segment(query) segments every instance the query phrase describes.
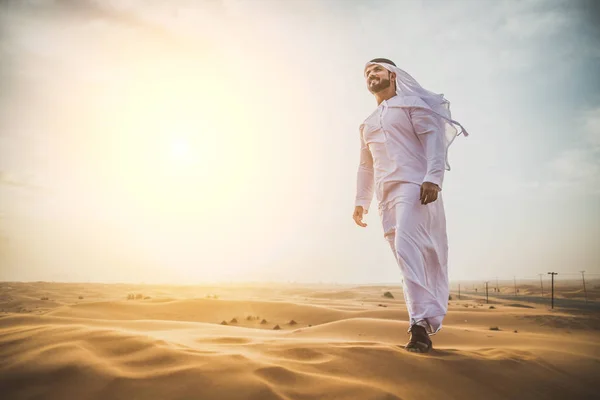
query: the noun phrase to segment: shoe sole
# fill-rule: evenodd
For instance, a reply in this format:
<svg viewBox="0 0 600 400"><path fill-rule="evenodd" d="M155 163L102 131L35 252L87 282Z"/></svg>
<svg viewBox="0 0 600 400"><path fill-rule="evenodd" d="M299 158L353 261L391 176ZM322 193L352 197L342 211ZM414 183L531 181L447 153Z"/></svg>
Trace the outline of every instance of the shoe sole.
<svg viewBox="0 0 600 400"><path fill-rule="evenodd" d="M432 349L431 345L428 345L424 343L418 342L414 342L416 343L410 343L405 346L405 350L409 352L418 353L427 353Z"/></svg>

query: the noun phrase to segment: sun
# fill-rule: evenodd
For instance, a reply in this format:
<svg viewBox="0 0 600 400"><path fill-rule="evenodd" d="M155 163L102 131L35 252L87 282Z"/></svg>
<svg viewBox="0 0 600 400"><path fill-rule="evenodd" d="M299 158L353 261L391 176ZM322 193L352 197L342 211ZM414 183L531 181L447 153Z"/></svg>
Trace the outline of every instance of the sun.
<svg viewBox="0 0 600 400"><path fill-rule="evenodd" d="M176 138L172 140L170 148L170 155L172 160L179 163L189 164L193 162L193 153L192 148L188 140L184 138Z"/></svg>

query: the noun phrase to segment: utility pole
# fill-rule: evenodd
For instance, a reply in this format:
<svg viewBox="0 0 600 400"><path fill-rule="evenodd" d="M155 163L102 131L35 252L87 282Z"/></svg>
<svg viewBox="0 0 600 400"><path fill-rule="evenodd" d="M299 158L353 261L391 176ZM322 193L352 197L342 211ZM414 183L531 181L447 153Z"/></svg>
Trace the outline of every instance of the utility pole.
<svg viewBox="0 0 600 400"><path fill-rule="evenodd" d="M552 283L551 300L551 306L553 310L554 302L554 275L556 275L559 273L552 272L548 272L552 277Z"/></svg>
<svg viewBox="0 0 600 400"><path fill-rule="evenodd" d="M543 299L544 294L543 289L542 275L544 274L538 274L540 277L541 293Z"/></svg>
<svg viewBox="0 0 600 400"><path fill-rule="evenodd" d="M497 276L496 278L496 289L497 293L499 293L498 278Z"/></svg>
<svg viewBox="0 0 600 400"><path fill-rule="evenodd" d="M488 281L485 282L486 286L486 304L490 303L489 302L488 297Z"/></svg>
<svg viewBox="0 0 600 400"><path fill-rule="evenodd" d="M516 276L514 276L514 284L515 296L517 296L516 280Z"/></svg>
<svg viewBox="0 0 600 400"><path fill-rule="evenodd" d="M582 275L583 287L584 289L585 301L587 305L587 293L585 284L585 280L584 275L585 271L580 271Z"/></svg>
<svg viewBox="0 0 600 400"><path fill-rule="evenodd" d="M458 300L460 300L460 282L458 285Z"/></svg>

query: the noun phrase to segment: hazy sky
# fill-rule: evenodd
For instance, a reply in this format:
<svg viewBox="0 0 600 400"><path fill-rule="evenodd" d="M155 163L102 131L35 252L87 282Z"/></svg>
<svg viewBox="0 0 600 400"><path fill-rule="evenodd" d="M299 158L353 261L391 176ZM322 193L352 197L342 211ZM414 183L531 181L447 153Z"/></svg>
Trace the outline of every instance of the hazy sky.
<svg viewBox="0 0 600 400"><path fill-rule="evenodd" d="M0 280L113 281L194 283L223 280L264 280L349 283L400 282L401 275L382 232L375 199L364 230L352 221L359 150L358 126L377 106L361 75L366 61L376 57L390 58L429 89L450 99L452 114L472 135L457 138L450 150L451 171L447 172L443 192L448 224L451 280L528 277L549 271L600 273L600 8L595 1L348 1L270 1L14 0L0 4Z"/></svg>

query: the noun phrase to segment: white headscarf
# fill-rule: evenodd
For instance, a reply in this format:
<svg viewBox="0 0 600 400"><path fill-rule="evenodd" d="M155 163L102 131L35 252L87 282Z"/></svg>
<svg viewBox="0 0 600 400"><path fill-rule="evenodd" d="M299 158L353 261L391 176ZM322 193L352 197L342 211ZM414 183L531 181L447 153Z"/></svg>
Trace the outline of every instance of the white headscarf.
<svg viewBox="0 0 600 400"><path fill-rule="evenodd" d="M404 104L399 107L416 107L423 108L432 112L440 117L444 123L444 136L446 156L445 160L446 170L450 170L450 166L448 162L448 149L456 137L462 134L466 137L468 133L462 125L451 118L450 105L449 101L444 98L443 94L437 94L423 88L413 77L403 70L391 64L383 62L369 62L365 65L365 69L369 66L375 64L379 65L391 72L396 73L396 93L400 98L404 100ZM422 101L415 100L415 97L421 99ZM460 132L457 128L460 128Z"/></svg>

